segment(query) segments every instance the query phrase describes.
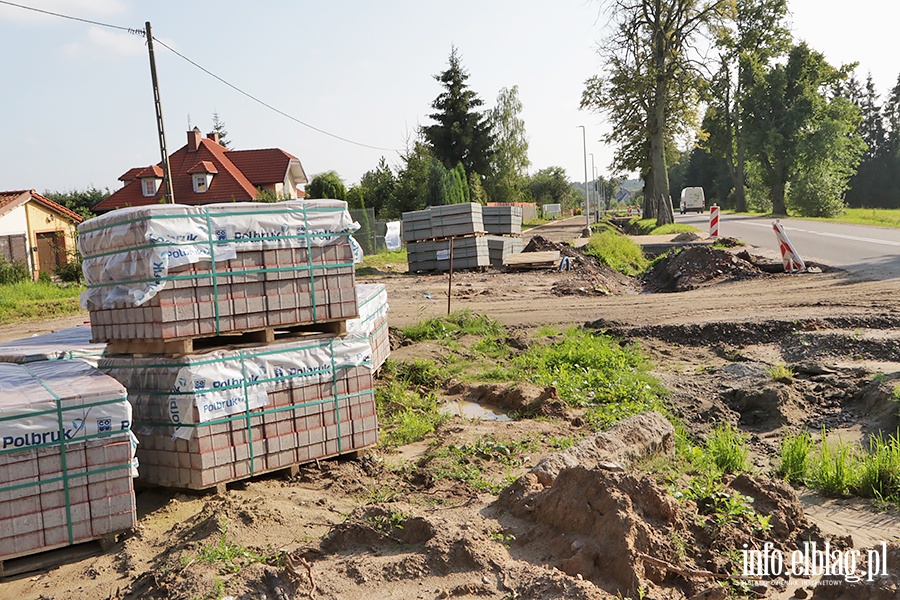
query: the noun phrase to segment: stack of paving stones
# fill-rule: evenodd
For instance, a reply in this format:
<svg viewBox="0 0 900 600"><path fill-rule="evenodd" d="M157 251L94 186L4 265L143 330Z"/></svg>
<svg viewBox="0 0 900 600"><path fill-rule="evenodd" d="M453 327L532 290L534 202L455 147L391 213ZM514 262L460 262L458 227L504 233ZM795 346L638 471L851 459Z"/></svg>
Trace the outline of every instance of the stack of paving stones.
<svg viewBox="0 0 900 600"><path fill-rule="evenodd" d="M162 342L309 323L338 322L357 316L352 246L349 242L351 219L344 202L329 200L280 202L275 204L237 203L203 206L157 205L118 210L80 224L78 244L82 257L87 290L82 303L90 312L93 341L153 340Z"/></svg>
<svg viewBox="0 0 900 600"><path fill-rule="evenodd" d="M131 409L123 386L81 360L43 360L26 364L0 363L0 575L12 559L92 540L107 540L136 526L135 498L133 488L135 441L131 433Z"/></svg>
<svg viewBox="0 0 900 600"><path fill-rule="evenodd" d="M483 211L483 222L487 235L490 263L493 268L501 268L507 256L521 252L523 248L523 243L521 238L522 224L522 208L515 206L484 206Z"/></svg>
<svg viewBox="0 0 900 600"><path fill-rule="evenodd" d="M490 265L487 240L484 236L486 232L482 216L482 205L475 203L465 203L430 207L426 210L409 212L402 215L403 238L407 243L408 261L409 271L450 271L451 262L454 269L483 269Z"/></svg>
<svg viewBox="0 0 900 600"><path fill-rule="evenodd" d="M84 325L58 330L47 334L37 335L27 338L0 343L0 363L17 363L21 364L39 361L54 360L81 359L95 366L97 360L103 353L106 347L105 343L92 343L91 338L91 327Z"/></svg>
<svg viewBox="0 0 900 600"><path fill-rule="evenodd" d="M372 349L372 363L373 369L377 370L384 364L390 353L390 346L388 320L388 301L386 289L383 284L357 284L357 294L360 318L347 321L347 331L354 333L360 333L366 336Z"/></svg>
<svg viewBox="0 0 900 600"><path fill-rule="evenodd" d="M219 350L179 358L111 356L100 359L99 368L124 384L134 409L135 429L140 441L137 455L142 467L139 481L154 485L198 490L328 457L360 451L377 443L377 426L370 347L365 335L351 334L344 336L319 336L265 346Z"/></svg>
<svg viewBox="0 0 900 600"><path fill-rule="evenodd" d="M362 450L378 442L372 381L372 350L365 334L345 334L348 321L359 317L353 260L352 221L343 201L315 200L271 204L241 203L200 206L163 205L116 211L86 222L78 228L87 288L82 300L90 312L94 342L109 343L98 367L125 385L135 412L134 429L139 441L140 483L200 490L314 460Z"/></svg>

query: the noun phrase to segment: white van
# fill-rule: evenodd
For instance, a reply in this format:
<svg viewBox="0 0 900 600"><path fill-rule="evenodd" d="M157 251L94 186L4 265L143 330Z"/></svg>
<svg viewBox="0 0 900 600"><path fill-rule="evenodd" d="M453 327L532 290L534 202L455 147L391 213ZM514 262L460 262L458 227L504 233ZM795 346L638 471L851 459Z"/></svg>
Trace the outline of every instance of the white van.
<svg viewBox="0 0 900 600"><path fill-rule="evenodd" d="M681 214L684 214L689 211L693 211L704 212L705 208L705 199L704 192L702 187L688 187L683 189L681 194L680 209Z"/></svg>

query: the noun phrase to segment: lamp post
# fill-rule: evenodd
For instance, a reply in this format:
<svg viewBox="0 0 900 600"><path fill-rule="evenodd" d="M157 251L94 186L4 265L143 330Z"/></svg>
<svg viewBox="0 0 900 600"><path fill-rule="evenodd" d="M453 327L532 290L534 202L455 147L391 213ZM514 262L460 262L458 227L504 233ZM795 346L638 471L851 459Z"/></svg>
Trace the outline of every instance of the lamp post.
<svg viewBox="0 0 900 600"><path fill-rule="evenodd" d="M591 187L594 189L594 196L597 201L598 217L598 223L599 221L599 195L596 186L596 168L594 165L594 154L590 152L591 162L591 170L593 178Z"/></svg>
<svg viewBox="0 0 900 600"><path fill-rule="evenodd" d="M585 183L585 192L586 196L585 201L586 231L582 235L590 236L590 218L589 201L588 180L587 161L586 138L586 131L585 126L580 125L576 127L582 128L583 136L584 169Z"/></svg>

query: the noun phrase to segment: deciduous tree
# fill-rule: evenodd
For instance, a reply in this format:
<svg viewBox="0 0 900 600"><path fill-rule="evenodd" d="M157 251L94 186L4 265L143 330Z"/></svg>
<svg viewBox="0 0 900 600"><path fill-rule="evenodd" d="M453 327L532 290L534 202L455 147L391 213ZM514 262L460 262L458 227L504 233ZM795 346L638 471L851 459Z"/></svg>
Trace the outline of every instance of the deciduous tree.
<svg viewBox="0 0 900 600"><path fill-rule="evenodd" d="M306 193L309 198L314 199L331 199L346 200L346 188L341 178L336 172L332 170L314 175L310 181L306 186Z"/></svg>
<svg viewBox="0 0 900 600"><path fill-rule="evenodd" d="M498 95L496 105L490 112L490 124L494 139L494 149L492 157L492 173L487 180L488 194L492 201L503 202L512 202L521 201L523 182L530 163L528 156L528 140L525 130L524 120L519 117L523 107L518 95L518 85L511 88L503 88Z"/></svg>

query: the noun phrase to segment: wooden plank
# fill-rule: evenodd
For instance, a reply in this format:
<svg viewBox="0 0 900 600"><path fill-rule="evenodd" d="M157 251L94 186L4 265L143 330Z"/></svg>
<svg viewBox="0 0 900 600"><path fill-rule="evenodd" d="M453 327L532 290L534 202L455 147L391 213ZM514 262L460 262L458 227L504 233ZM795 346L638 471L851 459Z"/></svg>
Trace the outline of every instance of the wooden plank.
<svg viewBox="0 0 900 600"><path fill-rule="evenodd" d="M65 563L75 562L108 550L115 544L116 536L124 532L103 535L97 538L73 545L64 545L47 549L36 553L0 560L0 579L16 575L53 568Z"/></svg>
<svg viewBox="0 0 900 600"><path fill-rule="evenodd" d="M504 260L504 265L513 268L525 268L537 266L557 266L561 256L559 251L544 251L542 252L524 252L508 255Z"/></svg>
<svg viewBox="0 0 900 600"><path fill-rule="evenodd" d="M270 327L239 332L233 334L217 336L213 335L200 337L166 340L156 339L134 340L114 340L107 343L106 354L127 354L141 356L158 356L177 357L201 351L244 345L268 345L272 343L309 335L325 334L337 336L347 334L346 320L342 319L287 327Z"/></svg>

